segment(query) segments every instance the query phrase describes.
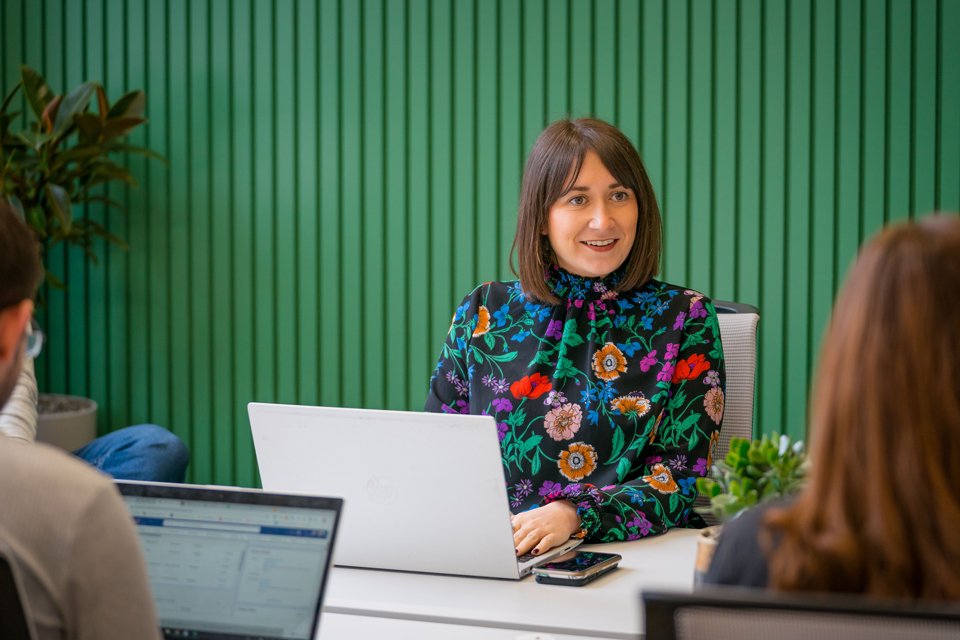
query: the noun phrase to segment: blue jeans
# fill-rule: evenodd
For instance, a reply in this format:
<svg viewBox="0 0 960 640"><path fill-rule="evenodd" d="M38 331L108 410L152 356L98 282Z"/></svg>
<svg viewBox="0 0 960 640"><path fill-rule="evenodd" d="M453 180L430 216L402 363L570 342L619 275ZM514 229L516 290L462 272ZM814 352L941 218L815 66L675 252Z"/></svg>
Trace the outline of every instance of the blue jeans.
<svg viewBox="0 0 960 640"><path fill-rule="evenodd" d="M189 461L189 451L186 446L176 435L157 425L143 424L121 429L98 438L72 453L99 470L117 479L171 482L183 482Z"/></svg>

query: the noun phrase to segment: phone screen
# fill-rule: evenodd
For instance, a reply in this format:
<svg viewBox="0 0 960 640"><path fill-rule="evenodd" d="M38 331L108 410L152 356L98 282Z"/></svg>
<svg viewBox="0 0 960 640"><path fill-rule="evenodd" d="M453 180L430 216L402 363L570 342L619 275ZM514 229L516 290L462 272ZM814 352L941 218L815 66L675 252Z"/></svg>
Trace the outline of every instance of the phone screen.
<svg viewBox="0 0 960 640"><path fill-rule="evenodd" d="M556 560L538 565L537 569L556 571L575 572L579 572L605 561L617 555L616 554L588 551L573 551L558 557Z"/></svg>

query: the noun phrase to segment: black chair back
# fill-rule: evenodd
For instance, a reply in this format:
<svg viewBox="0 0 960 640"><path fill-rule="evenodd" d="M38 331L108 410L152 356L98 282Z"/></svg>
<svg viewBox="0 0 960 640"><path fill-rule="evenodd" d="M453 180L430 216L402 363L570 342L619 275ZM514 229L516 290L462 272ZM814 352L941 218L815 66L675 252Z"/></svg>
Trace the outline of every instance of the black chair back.
<svg viewBox="0 0 960 640"><path fill-rule="evenodd" d="M25 607L21 598L21 592L15 568L5 556L0 553L0 638L7 640L34 640L35 636L32 629L32 625L27 616Z"/></svg>

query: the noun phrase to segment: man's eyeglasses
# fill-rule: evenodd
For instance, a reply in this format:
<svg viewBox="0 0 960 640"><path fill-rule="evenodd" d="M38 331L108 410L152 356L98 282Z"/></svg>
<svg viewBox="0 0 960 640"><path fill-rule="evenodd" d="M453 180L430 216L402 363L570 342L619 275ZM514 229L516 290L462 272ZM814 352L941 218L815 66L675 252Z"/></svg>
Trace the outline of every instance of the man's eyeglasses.
<svg viewBox="0 0 960 640"><path fill-rule="evenodd" d="M44 341L44 334L35 319L31 319L31 323L30 332L27 337L27 343L25 353L27 358L36 359L41 353Z"/></svg>

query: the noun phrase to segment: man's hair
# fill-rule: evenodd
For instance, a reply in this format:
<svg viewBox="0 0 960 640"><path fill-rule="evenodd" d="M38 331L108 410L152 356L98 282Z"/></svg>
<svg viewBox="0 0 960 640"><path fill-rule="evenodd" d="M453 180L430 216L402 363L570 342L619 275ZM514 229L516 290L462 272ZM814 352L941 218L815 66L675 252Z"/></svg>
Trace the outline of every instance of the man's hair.
<svg viewBox="0 0 960 640"><path fill-rule="evenodd" d="M557 304L561 301L550 289L545 280L545 269L555 260L548 238L541 233L546 228L550 206L576 184L587 151L594 151L611 174L621 185L633 191L638 207L638 215L635 239L623 266L624 274L616 288L621 291L632 289L645 283L659 271L661 244L661 216L652 185L637 151L626 136L614 126L601 120L585 118L575 120L563 119L550 124L538 138L527 159L522 181L516 234L511 251L511 269L515 251L519 268L514 270L525 292L538 301Z"/></svg>
<svg viewBox="0 0 960 640"><path fill-rule="evenodd" d="M793 505L767 513L764 539L770 552L770 585L783 590L856 592L878 596L948 600L960 599L960 360L960 216L934 215L917 222L902 223L883 230L863 248L838 297L824 340L810 401L811 470L806 487Z"/></svg>
<svg viewBox="0 0 960 640"><path fill-rule="evenodd" d="M34 297L43 275L37 239L33 232L13 209L0 199L0 310Z"/></svg>

